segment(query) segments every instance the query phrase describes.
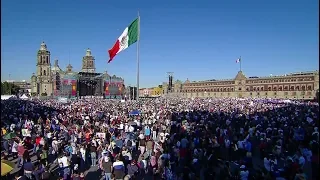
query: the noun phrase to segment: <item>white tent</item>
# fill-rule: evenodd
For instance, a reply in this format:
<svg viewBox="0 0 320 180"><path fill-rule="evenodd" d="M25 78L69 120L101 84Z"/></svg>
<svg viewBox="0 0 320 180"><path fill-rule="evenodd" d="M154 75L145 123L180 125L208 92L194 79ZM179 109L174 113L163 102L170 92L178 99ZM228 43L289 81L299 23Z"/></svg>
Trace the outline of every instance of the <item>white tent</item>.
<svg viewBox="0 0 320 180"><path fill-rule="evenodd" d="M1 100L7 100L7 99L15 97L14 95L1 95Z"/></svg>
<svg viewBox="0 0 320 180"><path fill-rule="evenodd" d="M24 94L19 98L24 100L28 99L30 99Z"/></svg>

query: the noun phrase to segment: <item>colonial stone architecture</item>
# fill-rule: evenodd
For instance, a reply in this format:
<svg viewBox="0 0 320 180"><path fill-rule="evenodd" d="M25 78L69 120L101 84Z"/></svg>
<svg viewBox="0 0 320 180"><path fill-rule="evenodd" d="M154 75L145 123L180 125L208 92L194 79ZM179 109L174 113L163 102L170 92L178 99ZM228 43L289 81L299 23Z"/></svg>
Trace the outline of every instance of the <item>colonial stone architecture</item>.
<svg viewBox="0 0 320 180"><path fill-rule="evenodd" d="M73 66L69 63L65 70L62 70L59 65L57 58L54 62L53 66L51 66L51 61L50 52L47 48L46 44L42 42L37 54L37 73L32 75L31 80L31 94L35 95L46 96L66 96L70 97L81 96L104 96L107 98L117 97L118 98L122 96L123 92L123 86L124 80L121 78L114 75L112 76L106 73L96 73L95 63L95 59L92 55L91 50L88 48L85 55L82 59L82 65L81 72L77 72L73 71Z"/></svg>
<svg viewBox="0 0 320 180"><path fill-rule="evenodd" d="M239 71L234 79L218 80L196 81L192 81L187 80L183 83L180 81L176 81L173 86L173 95L190 98L197 97L214 97L218 98L227 97L236 97L241 98L246 97L269 98L277 98L300 99L315 99L319 90L319 71L294 73L283 75L278 76L258 77L246 77L241 70ZM163 93L165 94L167 91L168 84L163 82Z"/></svg>
<svg viewBox="0 0 320 180"><path fill-rule="evenodd" d="M51 68L51 59L50 52L47 48L46 43L42 42L37 54L37 61L36 65L37 69L36 74L33 74L31 78L31 93L36 92L38 93L36 94L52 94L53 86L52 87Z"/></svg>

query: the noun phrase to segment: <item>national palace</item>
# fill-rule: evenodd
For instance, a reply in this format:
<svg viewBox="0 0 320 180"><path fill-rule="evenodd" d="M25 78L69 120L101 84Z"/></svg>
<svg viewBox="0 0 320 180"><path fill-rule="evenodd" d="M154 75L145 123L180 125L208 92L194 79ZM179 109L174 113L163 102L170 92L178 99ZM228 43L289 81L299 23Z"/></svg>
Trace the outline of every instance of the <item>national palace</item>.
<svg viewBox="0 0 320 180"><path fill-rule="evenodd" d="M292 73L278 76L256 77L246 77L242 71L239 71L234 79L198 81L193 81L187 80L184 82L177 80L173 83L172 91L168 91L168 83L163 83L161 87L162 91L161 95L170 94L175 96L192 98L197 97L217 97L215 98L232 97L245 98L245 97L268 98L304 99L314 99L319 92L319 71ZM153 93L151 89L140 89L140 94L143 96Z"/></svg>

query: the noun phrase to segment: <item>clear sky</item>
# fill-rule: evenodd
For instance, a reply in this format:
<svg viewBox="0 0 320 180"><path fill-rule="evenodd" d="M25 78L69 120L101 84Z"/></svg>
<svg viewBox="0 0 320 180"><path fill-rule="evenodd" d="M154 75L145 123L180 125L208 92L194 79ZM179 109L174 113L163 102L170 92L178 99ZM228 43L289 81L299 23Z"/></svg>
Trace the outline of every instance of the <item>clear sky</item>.
<svg viewBox="0 0 320 180"><path fill-rule="evenodd" d="M182 80L199 80L235 78L240 65L235 63L237 57L242 56L242 69L246 76L256 76L279 75L294 72L317 70L319 65L319 37L318 0L163 0L159 1L149 0L125 0L119 1L109 0L1 0L1 80L8 79L11 73L11 79L20 80L30 80L30 76L36 71L36 54L42 41L46 42L48 48L51 52L51 64L55 58L59 59L60 67L64 69L70 60L75 70L80 70L82 61L86 48L90 48L96 60L97 72L108 71L111 75L115 74L124 78L127 85L134 85L136 81L136 44L117 55L111 63L107 65L108 55L107 50L111 48L120 34L137 16L137 11L140 10L141 20L140 63L140 87L146 87L155 86L167 80L167 72L174 72L174 78Z"/></svg>

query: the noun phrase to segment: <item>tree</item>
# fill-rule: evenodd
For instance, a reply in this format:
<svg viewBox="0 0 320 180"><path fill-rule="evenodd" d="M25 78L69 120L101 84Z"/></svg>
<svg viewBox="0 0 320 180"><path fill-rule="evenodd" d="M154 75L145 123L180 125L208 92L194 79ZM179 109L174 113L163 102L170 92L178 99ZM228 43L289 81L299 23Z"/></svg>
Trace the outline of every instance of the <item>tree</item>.
<svg viewBox="0 0 320 180"><path fill-rule="evenodd" d="M1 82L1 95L8 95L17 94L19 92L20 88L20 87L14 84L15 83L5 82Z"/></svg>

